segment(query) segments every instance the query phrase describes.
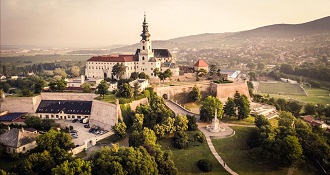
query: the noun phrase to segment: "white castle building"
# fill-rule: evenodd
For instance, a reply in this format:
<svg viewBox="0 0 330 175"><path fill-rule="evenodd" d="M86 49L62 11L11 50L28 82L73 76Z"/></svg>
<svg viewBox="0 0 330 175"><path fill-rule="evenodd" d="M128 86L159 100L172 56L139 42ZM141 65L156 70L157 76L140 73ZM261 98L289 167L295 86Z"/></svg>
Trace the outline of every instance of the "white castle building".
<svg viewBox="0 0 330 175"><path fill-rule="evenodd" d="M102 78L112 77L112 69L114 65L122 63L126 68L126 73L121 77L125 78L129 78L133 72L139 73L143 72L150 76L150 78L155 77L153 70L158 67L160 71L165 71L166 69L170 69L174 76L179 75L179 69L176 65L176 61L172 56L168 49L152 49L152 43L150 39L150 34L148 30L148 24L146 20L146 15L144 15L143 28L142 34L140 35L142 38L140 42L140 48L137 49L134 55L114 55L98 56L94 56L87 60L85 74L86 78Z"/></svg>

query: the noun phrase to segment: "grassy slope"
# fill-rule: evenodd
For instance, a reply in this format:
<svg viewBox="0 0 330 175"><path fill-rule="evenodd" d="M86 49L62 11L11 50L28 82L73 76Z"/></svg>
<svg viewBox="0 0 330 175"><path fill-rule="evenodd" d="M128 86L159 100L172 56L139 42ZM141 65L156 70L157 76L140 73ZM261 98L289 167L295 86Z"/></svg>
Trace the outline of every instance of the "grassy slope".
<svg viewBox="0 0 330 175"><path fill-rule="evenodd" d="M305 95L303 91L300 87L299 84L293 84L287 83L280 82L276 83L260 83L258 88L258 92L262 93L273 94L277 94L292 95L301 95L301 96Z"/></svg>
<svg viewBox="0 0 330 175"><path fill-rule="evenodd" d="M216 139L212 140L213 143L216 149L219 154L227 164L230 167L240 175L285 175L288 171L288 167L282 167L271 161L264 160L260 159L260 157L250 154L249 150L247 149L246 140L248 138L249 134L254 128L240 127L232 127L236 133L233 137L222 139ZM307 173L297 169L294 169L294 175L302 175ZM308 174L312 174L309 171Z"/></svg>
<svg viewBox="0 0 330 175"><path fill-rule="evenodd" d="M199 146L194 147L187 149L183 149L181 150L174 147L173 148L172 142L172 138L169 138L161 140L159 142L164 150L171 150L173 155L173 159L179 171L179 174L190 175L204 174L207 175L214 175L219 174L224 175L229 174L217 161L213 155L208 147L207 143L205 143ZM202 159L204 158L209 160L212 162L213 168L212 172L207 173L203 173L197 166L196 164L198 160Z"/></svg>
<svg viewBox="0 0 330 175"><path fill-rule="evenodd" d="M240 120L239 121L237 117L233 117L227 118L229 117L224 117L220 120L223 121L221 122L234 124L247 125L254 125L255 117L250 116L244 119Z"/></svg>
<svg viewBox="0 0 330 175"><path fill-rule="evenodd" d="M116 99L116 98L115 94L110 93L110 94L104 96L104 100L103 98L99 96L94 99L98 100L110 103L115 103Z"/></svg>

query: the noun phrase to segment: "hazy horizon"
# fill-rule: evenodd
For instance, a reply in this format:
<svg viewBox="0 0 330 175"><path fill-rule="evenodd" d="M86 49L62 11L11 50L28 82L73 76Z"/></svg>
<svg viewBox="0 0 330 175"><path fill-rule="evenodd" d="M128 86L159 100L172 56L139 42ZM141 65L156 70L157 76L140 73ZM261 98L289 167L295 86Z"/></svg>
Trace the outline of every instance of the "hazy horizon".
<svg viewBox="0 0 330 175"><path fill-rule="evenodd" d="M1 0L1 32L0 45L28 45L44 47L87 47L91 48L100 47L108 47L114 45L127 45L139 42L142 29L143 13L147 12L147 19L152 40L165 40L180 37L205 33L214 33L235 32L252 29L263 26L282 23L291 24L295 24L302 23L325 17L330 15L329 11L330 1L326 0L311 1L307 0L293 0L289 1L277 0L260 1L256 0L245 1L237 0L228 1L224 0L212 0L198 1L186 0L178 1L170 0L166 1L151 0L126 2L117 0L101 0L97 1L79 0L72 0L68 1L62 0Z"/></svg>

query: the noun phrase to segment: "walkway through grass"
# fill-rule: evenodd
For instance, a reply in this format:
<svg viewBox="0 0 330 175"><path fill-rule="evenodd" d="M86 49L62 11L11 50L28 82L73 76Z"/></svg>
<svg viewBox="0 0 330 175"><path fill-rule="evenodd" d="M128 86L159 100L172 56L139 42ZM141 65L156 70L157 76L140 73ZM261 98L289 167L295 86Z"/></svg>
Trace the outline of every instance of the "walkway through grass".
<svg viewBox="0 0 330 175"><path fill-rule="evenodd" d="M173 159L177 168L178 168L179 174L190 175L197 175L201 174L210 175L219 175L217 174L225 175L229 174L217 161L211 152L206 142L198 146L187 149L181 149L181 150L174 147L173 148L172 142L172 138L169 138L161 140L159 142L162 146L163 150L171 150L173 155ZM210 160L213 166L213 168L212 172L207 173L203 173L197 166L196 164L199 159L206 159Z"/></svg>
<svg viewBox="0 0 330 175"><path fill-rule="evenodd" d="M258 155L251 154L246 143L246 139L247 139L254 128L242 127L232 127L236 133L233 137L222 139L213 139L212 142L214 146L218 153L227 164L230 167L236 172L241 175L286 175L288 172L288 167L282 167L274 162L261 159ZM301 171L301 170L295 169L293 175L302 175L307 173Z"/></svg>

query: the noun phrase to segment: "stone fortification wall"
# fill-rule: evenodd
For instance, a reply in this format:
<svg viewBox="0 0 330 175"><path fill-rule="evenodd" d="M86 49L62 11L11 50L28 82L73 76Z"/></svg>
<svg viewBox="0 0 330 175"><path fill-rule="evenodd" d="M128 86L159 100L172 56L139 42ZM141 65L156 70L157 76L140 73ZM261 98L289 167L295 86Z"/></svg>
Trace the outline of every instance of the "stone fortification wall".
<svg viewBox="0 0 330 175"><path fill-rule="evenodd" d="M40 94L42 95L41 96L42 100L72 100L89 101L93 101L95 97L99 96L97 94L85 93L58 93L48 92L44 92Z"/></svg>
<svg viewBox="0 0 330 175"><path fill-rule="evenodd" d="M190 92L194 86L195 85L197 85L202 93L205 92L210 92L210 86L209 82L196 82L196 84L179 85L173 86L158 86L154 88L154 90L157 94L158 96L163 97L167 96L167 99L170 99L175 100L174 97L180 94L185 94Z"/></svg>
<svg viewBox="0 0 330 175"><path fill-rule="evenodd" d="M236 91L238 91L242 96L243 94L247 96L250 101L250 97L248 87L246 82L242 83L235 83L221 84L211 83L211 87L212 91L216 92L216 97L220 99L222 102L226 102L228 97L229 97L233 98Z"/></svg>
<svg viewBox="0 0 330 175"><path fill-rule="evenodd" d="M100 126L100 127L106 130L111 131L111 127L115 125L118 121L118 117L120 114L120 106L115 104L108 103L95 100L94 100L92 104L92 109L90 118L89 122L91 127L92 125Z"/></svg>
<svg viewBox="0 0 330 175"><path fill-rule="evenodd" d="M3 101L0 102L1 103L0 108L1 111L16 112L28 112L28 115L35 115L35 112L41 100L41 96L39 95L40 96L30 97L12 97L4 98Z"/></svg>
<svg viewBox="0 0 330 175"><path fill-rule="evenodd" d="M144 104L148 104L148 98L143 98L143 99L132 101L133 102L129 104L131 108L131 110L135 111L136 107L140 105L141 104L146 105Z"/></svg>
<svg viewBox="0 0 330 175"><path fill-rule="evenodd" d="M199 88L201 92L201 93L204 97L207 95L214 95L218 98L223 102L226 102L228 97L229 97L233 98L236 91L247 96L249 100L250 98L247 83L243 82L241 83L235 82L237 83L219 84L207 82L196 82L196 84ZM190 98L187 96L188 94L192 89L195 84L188 84L190 85L170 86L159 86L154 88L154 90L157 94L159 96L172 100L177 101L180 103L185 103L185 101L182 101L182 97L186 98Z"/></svg>

